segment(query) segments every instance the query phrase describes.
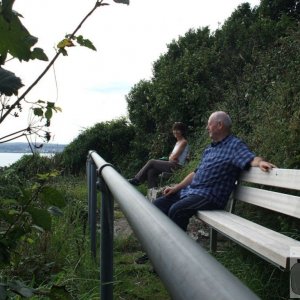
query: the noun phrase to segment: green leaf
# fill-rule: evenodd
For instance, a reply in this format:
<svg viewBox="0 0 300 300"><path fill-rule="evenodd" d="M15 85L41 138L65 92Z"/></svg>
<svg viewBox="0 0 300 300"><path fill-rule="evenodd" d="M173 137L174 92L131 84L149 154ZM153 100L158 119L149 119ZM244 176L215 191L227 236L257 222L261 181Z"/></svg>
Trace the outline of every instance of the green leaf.
<svg viewBox="0 0 300 300"><path fill-rule="evenodd" d="M55 106L55 103L53 102L49 102L48 100L47 105L47 109L51 109L55 111L56 112L60 111L61 113L62 109L59 107Z"/></svg>
<svg viewBox="0 0 300 300"><path fill-rule="evenodd" d="M18 245L18 243L21 238L31 230L31 229L25 226L24 227L22 223L22 227L18 226L15 227L6 232L6 237L0 241L0 256L3 258L0 258L1 259L9 259L9 255L7 258L7 250L10 254Z"/></svg>
<svg viewBox="0 0 300 300"><path fill-rule="evenodd" d="M8 246L3 243L0 240L0 263L4 263L5 264L9 263L10 259L10 253L8 249Z"/></svg>
<svg viewBox="0 0 300 300"><path fill-rule="evenodd" d="M46 231L44 229L39 226L35 225L32 225L32 228L36 230L40 233L44 233Z"/></svg>
<svg viewBox="0 0 300 300"><path fill-rule="evenodd" d="M13 13L8 21L1 13L0 15L0 34L1 38L0 49L0 55L7 55L8 52L14 57L18 58L21 62L22 60L29 61L31 58L31 47L37 43L38 39L30 34L27 29L23 26L16 13Z"/></svg>
<svg viewBox="0 0 300 300"><path fill-rule="evenodd" d="M17 205L18 203L18 201L14 199L1 199L1 203L3 206L8 205Z"/></svg>
<svg viewBox="0 0 300 300"><path fill-rule="evenodd" d="M51 108L48 108L45 113L45 116L47 120L50 120L52 117L53 113Z"/></svg>
<svg viewBox="0 0 300 300"><path fill-rule="evenodd" d="M5 286L7 285L0 283L0 300L5 300L7 299L7 295Z"/></svg>
<svg viewBox="0 0 300 300"><path fill-rule="evenodd" d="M14 1L7 0L3 0L2 3L2 13L4 18L9 22L11 19L13 14L12 7L14 3Z"/></svg>
<svg viewBox="0 0 300 300"><path fill-rule="evenodd" d="M37 174L37 177L39 181L44 182L48 180L49 180L50 176L49 178L49 173L47 173L39 174L41 173Z"/></svg>
<svg viewBox="0 0 300 300"><path fill-rule="evenodd" d="M19 211L18 211L14 209L10 209L8 212L9 215L15 215L19 214Z"/></svg>
<svg viewBox="0 0 300 300"><path fill-rule="evenodd" d="M47 108L51 108L54 109L55 107L55 103L53 102L48 101L47 104Z"/></svg>
<svg viewBox="0 0 300 300"><path fill-rule="evenodd" d="M51 217L48 211L47 210L31 207L29 208L28 207L28 212L29 212L35 225L39 226L45 230L51 231Z"/></svg>
<svg viewBox="0 0 300 300"><path fill-rule="evenodd" d="M26 242L30 244L34 244L34 240L30 238L26 238Z"/></svg>
<svg viewBox="0 0 300 300"><path fill-rule="evenodd" d="M25 229L25 227L16 226L11 230L10 230L7 236L8 236L8 239L10 247L14 247L15 246L17 241L23 236L27 233Z"/></svg>
<svg viewBox="0 0 300 300"><path fill-rule="evenodd" d="M54 112L59 112L57 111L62 112L62 109L61 108L56 106L57 107L52 108L56 111Z"/></svg>
<svg viewBox="0 0 300 300"><path fill-rule="evenodd" d="M56 216L63 216L63 214L62 210L55 206L52 206L48 208L48 211L51 215Z"/></svg>
<svg viewBox="0 0 300 300"><path fill-rule="evenodd" d="M125 4L129 5L129 0L113 0L114 2L119 3Z"/></svg>
<svg viewBox="0 0 300 300"><path fill-rule="evenodd" d="M0 211L0 218L1 220L7 222L5 223L13 224L15 221L15 216L14 216L9 213L10 212L6 210L6 211L4 210L2 211Z"/></svg>
<svg viewBox="0 0 300 300"><path fill-rule="evenodd" d="M20 287L18 290L18 294L26 298L29 298L33 296L33 290L31 288L25 287Z"/></svg>
<svg viewBox="0 0 300 300"><path fill-rule="evenodd" d="M66 47L70 47L74 46L74 45L71 39L67 38L64 39L57 44L57 48L62 49Z"/></svg>
<svg viewBox="0 0 300 300"><path fill-rule="evenodd" d="M22 189L22 195L18 200L22 205L26 205L30 200L32 196L32 191L34 190L28 189Z"/></svg>
<svg viewBox="0 0 300 300"><path fill-rule="evenodd" d="M33 108L34 115L41 117L43 117L43 112L42 108Z"/></svg>
<svg viewBox="0 0 300 300"><path fill-rule="evenodd" d="M28 287L22 282L18 280L14 280L16 281L11 281L9 284L10 289L16 293L24 297L28 298L33 296L33 289Z"/></svg>
<svg viewBox="0 0 300 300"><path fill-rule="evenodd" d="M93 44L89 39L84 39L82 35L81 35L77 37L76 38L79 45L83 46L96 51L97 50L95 46Z"/></svg>
<svg viewBox="0 0 300 300"><path fill-rule="evenodd" d="M59 208L63 208L65 205L65 200L63 194L59 191L54 188L49 186L45 186L41 192L41 200L46 204L47 204L59 207Z"/></svg>
<svg viewBox="0 0 300 300"><path fill-rule="evenodd" d="M67 51L63 48L60 48L59 50L62 54L64 56L68 56L68 55Z"/></svg>
<svg viewBox="0 0 300 300"><path fill-rule="evenodd" d="M15 74L0 67L0 94L4 94L8 96L15 95L19 94L18 93L18 91L23 85L20 78L15 76Z"/></svg>
<svg viewBox="0 0 300 300"><path fill-rule="evenodd" d="M48 61L48 57L47 56L44 52L43 49L39 48L34 48L32 53L31 54L31 59L38 59L44 61Z"/></svg>
<svg viewBox="0 0 300 300"><path fill-rule="evenodd" d="M4 65L6 61L7 57L7 54L2 54L4 55L0 55L0 65Z"/></svg>
<svg viewBox="0 0 300 300"><path fill-rule="evenodd" d="M59 300L63 299L66 300L71 300L73 299L70 294L66 289L65 286L61 286L53 285L51 288L50 292L49 297L51 300Z"/></svg>

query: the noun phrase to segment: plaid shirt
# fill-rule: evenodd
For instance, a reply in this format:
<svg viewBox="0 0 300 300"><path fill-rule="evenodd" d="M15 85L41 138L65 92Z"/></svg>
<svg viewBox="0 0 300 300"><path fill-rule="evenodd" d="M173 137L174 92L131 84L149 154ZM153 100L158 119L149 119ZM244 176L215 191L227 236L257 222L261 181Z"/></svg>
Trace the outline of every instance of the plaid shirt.
<svg viewBox="0 0 300 300"><path fill-rule="evenodd" d="M191 184L184 189L181 190L181 198L191 195L198 195L203 196L209 199L221 209L224 208L234 187L241 170L246 169L255 156L241 140L231 135L230 135L220 142L212 144L206 148L203 154L202 161L196 170Z"/></svg>

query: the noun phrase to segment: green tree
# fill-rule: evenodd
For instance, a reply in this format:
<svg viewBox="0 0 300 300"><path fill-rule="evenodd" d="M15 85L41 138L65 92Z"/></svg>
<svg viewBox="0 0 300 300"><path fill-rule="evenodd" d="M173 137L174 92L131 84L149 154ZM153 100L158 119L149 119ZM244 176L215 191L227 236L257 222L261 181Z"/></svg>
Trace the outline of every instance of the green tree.
<svg viewBox="0 0 300 300"><path fill-rule="evenodd" d="M152 94L152 84L150 81L142 80L134 86L126 97L126 99L128 106L128 110L129 118L132 123L136 128L136 132L143 132L143 134L150 134L155 132L156 126L155 121L155 117L151 113L155 104L155 100Z"/></svg>
<svg viewBox="0 0 300 300"><path fill-rule="evenodd" d="M277 20L281 19L283 15L287 15L289 17L299 20L300 16L300 1L298 0L262 0L259 9L259 11L263 17L268 17L273 20Z"/></svg>
<svg viewBox="0 0 300 300"><path fill-rule="evenodd" d="M212 106L214 89L212 89L211 83L214 76L215 60L215 54L213 46L214 38L207 27L196 31L190 30L182 37L168 45L168 50L166 54L161 56L154 64L153 73L153 88L156 99L156 105L151 113L156 117L157 127L159 132L167 132L171 124L175 121L181 121L192 127L198 127L202 125L205 118L207 109Z"/></svg>
<svg viewBox="0 0 300 300"><path fill-rule="evenodd" d="M120 171L125 172L129 165L129 160L126 159L127 154L131 152L131 143L135 134L133 126L129 124L125 118L101 123L98 123L90 128L86 129L65 148L62 154L63 164L65 168L73 173L85 172L85 165L89 149L90 150L94 150L101 154L102 157L107 161L111 163Z"/></svg>

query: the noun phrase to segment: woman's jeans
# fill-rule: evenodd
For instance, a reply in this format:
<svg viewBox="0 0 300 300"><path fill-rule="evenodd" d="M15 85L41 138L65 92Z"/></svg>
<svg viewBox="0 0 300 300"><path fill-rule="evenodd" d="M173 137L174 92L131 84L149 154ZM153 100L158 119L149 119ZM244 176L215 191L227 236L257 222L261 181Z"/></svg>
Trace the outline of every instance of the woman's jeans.
<svg viewBox="0 0 300 300"><path fill-rule="evenodd" d="M144 166L135 176L135 177L140 183L147 181L148 185L148 189L149 188L157 187L158 183L158 175L163 172L172 172L177 169L181 167L181 165L177 164L178 163L167 161L150 159Z"/></svg>

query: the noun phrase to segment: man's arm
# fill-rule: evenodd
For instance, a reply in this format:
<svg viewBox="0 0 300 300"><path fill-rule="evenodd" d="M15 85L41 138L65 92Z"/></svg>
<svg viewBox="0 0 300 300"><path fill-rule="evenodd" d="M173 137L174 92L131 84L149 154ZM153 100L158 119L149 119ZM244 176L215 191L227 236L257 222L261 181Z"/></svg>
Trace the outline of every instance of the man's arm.
<svg viewBox="0 0 300 300"><path fill-rule="evenodd" d="M262 171L267 172L273 168L276 167L275 165L264 160L264 159L260 157L256 157L251 161L250 165L253 167L259 167Z"/></svg>
<svg viewBox="0 0 300 300"><path fill-rule="evenodd" d="M195 174L195 172L193 172L188 175L179 183L172 187L168 187L164 190L163 194L167 196L168 195L173 194L177 192L183 188L184 188L189 185L192 181L193 178Z"/></svg>

